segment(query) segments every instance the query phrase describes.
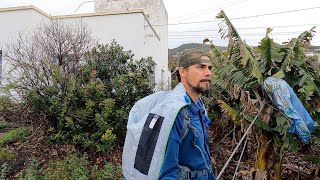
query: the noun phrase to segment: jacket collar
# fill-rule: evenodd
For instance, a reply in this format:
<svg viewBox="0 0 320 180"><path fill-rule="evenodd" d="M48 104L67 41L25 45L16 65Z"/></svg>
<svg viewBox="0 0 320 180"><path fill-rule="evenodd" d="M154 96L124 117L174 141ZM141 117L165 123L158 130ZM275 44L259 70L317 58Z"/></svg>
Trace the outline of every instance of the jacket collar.
<svg viewBox="0 0 320 180"><path fill-rule="evenodd" d="M191 102L188 107L189 107L189 108L194 115L198 114L199 111L202 113L205 111L203 103L201 99L202 98L198 98L198 101L196 103L191 99L189 95L187 95L191 101Z"/></svg>
<svg viewBox="0 0 320 180"><path fill-rule="evenodd" d="M174 90L172 91L181 93L185 94L184 98L186 103L188 104L191 111L194 115L198 113L200 109L201 114L204 110L205 111L203 103L200 97L198 100L199 101L195 103L190 97L187 93L183 84L180 82L174 89Z"/></svg>

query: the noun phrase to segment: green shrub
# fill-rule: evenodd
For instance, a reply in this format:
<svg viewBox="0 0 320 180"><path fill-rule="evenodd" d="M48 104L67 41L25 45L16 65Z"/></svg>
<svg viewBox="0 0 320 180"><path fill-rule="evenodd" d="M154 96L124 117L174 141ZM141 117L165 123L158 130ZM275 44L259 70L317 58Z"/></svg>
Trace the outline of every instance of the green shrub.
<svg viewBox="0 0 320 180"><path fill-rule="evenodd" d="M27 135L28 133L28 129L24 127L20 128L13 129L6 133L2 136L0 138L0 147L4 145L5 144L20 140L24 139Z"/></svg>
<svg viewBox="0 0 320 180"><path fill-rule="evenodd" d="M51 78L53 82L51 86L46 86L42 88L42 93L38 93L37 89L27 91L24 99L26 104L42 114L46 115L49 121L49 140L56 142L65 141L84 148L92 149L98 152L107 152L111 150L116 140L123 142L125 135L126 125L129 112L134 103L138 100L152 92L149 81L152 71L152 59L133 60L133 53L124 51L122 47L114 41L109 45L99 45L91 50L85 57L85 61L82 66L69 76L67 82L62 75L61 68L55 64L51 65L53 74ZM65 82L63 87L60 85L63 80Z"/></svg>

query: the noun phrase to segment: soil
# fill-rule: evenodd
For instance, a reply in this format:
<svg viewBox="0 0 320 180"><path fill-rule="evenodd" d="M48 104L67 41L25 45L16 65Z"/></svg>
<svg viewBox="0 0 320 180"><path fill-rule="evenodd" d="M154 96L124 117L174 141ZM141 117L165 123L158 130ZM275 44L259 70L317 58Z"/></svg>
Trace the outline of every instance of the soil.
<svg viewBox="0 0 320 180"><path fill-rule="evenodd" d="M283 155L283 159L281 168L282 172L281 178L287 180L320 180L320 162L311 162L306 160L306 156L319 157L318 161L320 161L320 145L312 145L307 147L308 151L304 149L299 152L295 153L285 151ZM241 139L240 130L236 129L236 133L231 132L229 136L226 136L232 129L224 127L222 124L215 124L215 127L209 131L210 146L212 155L212 163L215 169L216 177L222 169L238 143L234 139ZM251 136L249 136L245 151L244 151L239 167L235 176L235 179L244 180L253 180L256 175L261 172L254 169L255 165L255 158L257 144L255 139ZM222 175L220 180L232 180L243 148L243 144L237 151ZM271 171L267 173L272 176L273 172ZM267 179L272 179L272 177L268 177Z"/></svg>

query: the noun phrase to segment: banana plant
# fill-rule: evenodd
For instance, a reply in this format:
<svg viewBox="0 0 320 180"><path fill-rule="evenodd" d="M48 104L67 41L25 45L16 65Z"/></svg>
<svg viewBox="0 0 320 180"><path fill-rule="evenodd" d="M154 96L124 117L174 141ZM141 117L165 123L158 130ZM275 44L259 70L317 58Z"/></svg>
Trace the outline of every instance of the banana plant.
<svg viewBox="0 0 320 180"><path fill-rule="evenodd" d="M267 176L266 172L271 172L267 165L268 163L274 170L273 179L281 179L281 171L282 153L284 149L289 148L296 147L294 136L289 134L288 130L290 126L290 119L283 114L272 104L263 88L263 83L265 79L271 75L286 80L296 92L299 97L308 108L311 96L319 97L320 93L318 88L320 84L319 72L314 69L307 60L305 53L305 49L309 45L314 33L314 28L282 44L277 43L269 36L272 30L268 28L266 32L266 36L261 40L259 46L255 48L251 47L244 42L226 14L222 10L216 17L222 20L219 26L219 31L222 39L227 39L229 43L227 52L223 52L209 40L204 41L209 42L210 52L213 59L213 75L212 86L220 95L216 96L212 96L219 105L223 113L238 126L246 126L253 121L254 117L259 116L255 122L256 127L254 131L258 138L258 143L255 167L257 170L257 174ZM262 104L265 104L264 108L260 114L257 113Z"/></svg>

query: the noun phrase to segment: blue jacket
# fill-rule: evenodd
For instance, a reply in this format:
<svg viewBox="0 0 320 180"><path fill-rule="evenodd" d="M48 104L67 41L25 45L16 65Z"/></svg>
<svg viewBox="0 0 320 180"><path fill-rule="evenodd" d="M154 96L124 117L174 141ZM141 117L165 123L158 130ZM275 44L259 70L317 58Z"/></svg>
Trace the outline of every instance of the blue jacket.
<svg viewBox="0 0 320 180"><path fill-rule="evenodd" d="M188 167L192 171L207 169L211 169L207 176L202 176L198 178L192 178L195 180L214 180L216 179L212 171L208 138L208 134L207 129L205 124L206 120L206 115L203 103L199 97L197 104L191 100L191 104L186 106L186 108L190 117L190 123L191 127L195 127L193 131L190 127L187 136L182 140L182 132L184 120L185 117L182 108L179 112L173 125L169 138L166 152L160 174L159 179L164 180L174 180L178 179L179 165ZM192 145L194 141L195 145ZM201 153L202 150L203 156ZM205 157L206 163L204 160Z"/></svg>

